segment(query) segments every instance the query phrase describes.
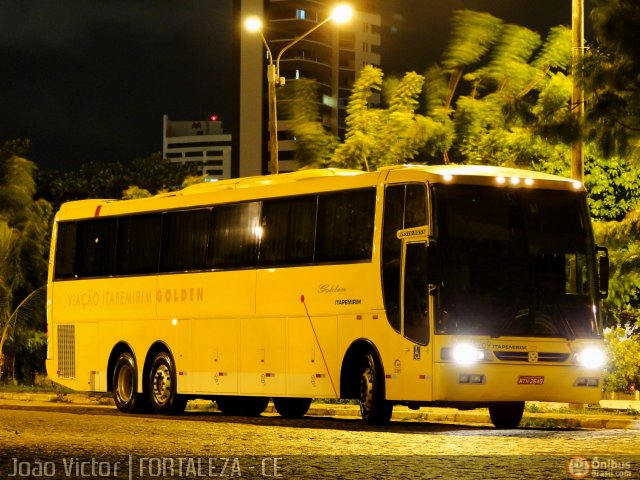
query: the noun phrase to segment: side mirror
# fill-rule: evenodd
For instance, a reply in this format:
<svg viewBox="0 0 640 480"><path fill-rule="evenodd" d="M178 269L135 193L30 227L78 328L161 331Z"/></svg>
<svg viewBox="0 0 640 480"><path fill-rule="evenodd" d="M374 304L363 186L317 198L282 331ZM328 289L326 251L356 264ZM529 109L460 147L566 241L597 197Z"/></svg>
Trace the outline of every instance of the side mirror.
<svg viewBox="0 0 640 480"><path fill-rule="evenodd" d="M608 250L606 247L596 245L596 251L598 255L599 279L599 283L598 285L600 298L607 298L608 294L609 286L609 273L610 267L609 263Z"/></svg>

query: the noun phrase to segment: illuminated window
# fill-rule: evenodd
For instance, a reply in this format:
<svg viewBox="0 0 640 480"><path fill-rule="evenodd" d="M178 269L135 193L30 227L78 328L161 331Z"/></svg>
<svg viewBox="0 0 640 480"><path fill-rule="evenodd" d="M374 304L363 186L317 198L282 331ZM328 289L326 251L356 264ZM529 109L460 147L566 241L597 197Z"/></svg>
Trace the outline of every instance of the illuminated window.
<svg viewBox="0 0 640 480"><path fill-rule="evenodd" d="M255 267L257 263L257 247L262 231L259 225L260 202L250 202L238 204L213 207L210 226L208 256L208 268L232 268Z"/></svg>

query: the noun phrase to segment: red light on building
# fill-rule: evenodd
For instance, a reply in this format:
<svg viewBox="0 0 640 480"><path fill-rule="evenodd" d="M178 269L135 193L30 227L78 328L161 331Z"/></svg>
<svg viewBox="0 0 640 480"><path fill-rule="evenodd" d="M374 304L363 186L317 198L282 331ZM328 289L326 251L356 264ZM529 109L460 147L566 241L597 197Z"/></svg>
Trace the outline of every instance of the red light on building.
<svg viewBox="0 0 640 480"><path fill-rule="evenodd" d="M218 121L218 115L214 114L210 116L210 120L213 121Z"/></svg>

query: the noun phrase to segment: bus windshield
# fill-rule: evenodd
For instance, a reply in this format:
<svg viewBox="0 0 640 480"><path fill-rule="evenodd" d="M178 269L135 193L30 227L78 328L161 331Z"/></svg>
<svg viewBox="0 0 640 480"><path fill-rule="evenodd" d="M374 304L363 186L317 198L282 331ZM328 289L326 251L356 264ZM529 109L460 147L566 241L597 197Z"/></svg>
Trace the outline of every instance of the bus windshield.
<svg viewBox="0 0 640 480"><path fill-rule="evenodd" d="M600 336L596 312L596 285L592 233L584 194L566 191L499 188L470 185L439 185L434 187L435 211L438 248L442 257L442 281L439 294L440 311L437 322L439 333L524 337L591 338Z"/></svg>

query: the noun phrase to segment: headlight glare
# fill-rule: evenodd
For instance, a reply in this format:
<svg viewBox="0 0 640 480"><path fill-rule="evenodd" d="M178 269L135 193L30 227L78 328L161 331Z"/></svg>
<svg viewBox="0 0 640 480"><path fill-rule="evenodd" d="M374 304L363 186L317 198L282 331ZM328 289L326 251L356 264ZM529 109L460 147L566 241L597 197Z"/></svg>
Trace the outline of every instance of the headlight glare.
<svg viewBox="0 0 640 480"><path fill-rule="evenodd" d="M588 347L576 354L576 359L578 363L587 368L592 369L599 369L603 367L606 361L606 357L603 350L597 347Z"/></svg>
<svg viewBox="0 0 640 480"><path fill-rule="evenodd" d="M462 365L471 365L484 358L484 354L483 351L478 349L474 346L470 344L466 343L462 343L455 346L452 353L453 358L456 363Z"/></svg>

